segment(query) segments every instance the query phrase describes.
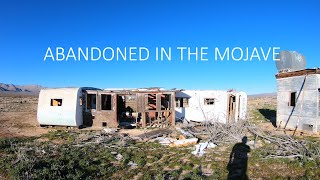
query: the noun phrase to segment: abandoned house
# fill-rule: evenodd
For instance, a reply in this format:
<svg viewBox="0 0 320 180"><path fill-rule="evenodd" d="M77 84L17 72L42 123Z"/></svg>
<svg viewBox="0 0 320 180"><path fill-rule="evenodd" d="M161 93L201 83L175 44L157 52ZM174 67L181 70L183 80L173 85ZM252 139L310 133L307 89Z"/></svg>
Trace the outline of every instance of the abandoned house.
<svg viewBox="0 0 320 180"><path fill-rule="evenodd" d="M282 51L280 54L280 60L281 61L277 62L278 74L276 74L277 88L277 125L282 128L292 128L315 133L319 132L320 128L319 124L320 124L320 69L316 68L312 69L305 69L305 65L306 63L304 57L296 52Z"/></svg>
<svg viewBox="0 0 320 180"><path fill-rule="evenodd" d="M158 88L151 88L149 89L123 90L89 90L85 92L86 96L86 107L84 107L84 124L99 126L118 127L118 125L131 126L129 125L136 126L146 127L148 126L153 127L174 126L175 122L174 100L175 96L175 90L162 90Z"/></svg>
<svg viewBox="0 0 320 180"><path fill-rule="evenodd" d="M193 91L171 90L166 90L158 88L132 89L107 89L103 90L95 88L57 88L55 89L42 89L39 95L38 111L37 116L38 121L41 126L51 125L68 126L120 127L161 127L174 126L177 120L187 120L201 122L207 120L217 120L224 123L233 122L246 117L246 110L247 98L246 94L242 92L226 91Z"/></svg>
<svg viewBox="0 0 320 180"><path fill-rule="evenodd" d="M183 91L176 92L176 117L179 119L183 119L187 121L194 121L199 122L210 121L214 121L224 123L230 123L235 122L246 117L247 101L247 96L245 92L227 91L201 90L189 90Z"/></svg>
<svg viewBox="0 0 320 180"><path fill-rule="evenodd" d="M118 127L119 125L128 126L155 127L174 126L175 122L175 111L174 106L175 94L176 90L163 90L158 88L127 90L103 90L92 88L59 88L55 89L44 89L40 91L39 98L37 118L40 126L48 125L77 126L114 127Z"/></svg>

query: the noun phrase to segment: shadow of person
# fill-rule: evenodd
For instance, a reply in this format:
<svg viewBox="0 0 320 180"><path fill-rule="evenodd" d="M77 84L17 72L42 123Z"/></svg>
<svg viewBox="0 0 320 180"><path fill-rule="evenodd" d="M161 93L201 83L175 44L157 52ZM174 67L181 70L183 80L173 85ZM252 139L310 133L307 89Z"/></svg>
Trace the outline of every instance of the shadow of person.
<svg viewBox="0 0 320 180"><path fill-rule="evenodd" d="M228 180L246 180L248 179L247 172L248 158L248 154L250 151L250 147L246 144L247 142L247 138L245 135L242 139L242 142L240 143L235 144L230 155L229 163L228 164L227 169L229 172L228 176Z"/></svg>

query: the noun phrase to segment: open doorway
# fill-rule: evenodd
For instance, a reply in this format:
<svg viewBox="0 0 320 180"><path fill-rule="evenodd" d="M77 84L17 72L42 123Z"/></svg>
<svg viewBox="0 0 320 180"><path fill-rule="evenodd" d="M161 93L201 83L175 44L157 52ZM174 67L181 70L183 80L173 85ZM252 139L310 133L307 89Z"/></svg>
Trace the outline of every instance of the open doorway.
<svg viewBox="0 0 320 180"><path fill-rule="evenodd" d="M235 118L236 102L236 96L234 95L228 95L228 100L227 115L227 123L233 123L235 122Z"/></svg>
<svg viewBox="0 0 320 180"><path fill-rule="evenodd" d="M83 99L81 100L84 105L83 108L83 126L87 127L91 127L93 125L93 121L94 117L92 113L92 111L96 111L97 105L97 94L94 93L94 94L85 93L85 95Z"/></svg>
<svg viewBox="0 0 320 180"><path fill-rule="evenodd" d="M137 110L136 99L136 95L134 94L126 94L124 95L117 95L117 117L119 125L122 128L135 128L138 120L141 119L141 113L137 113L136 108Z"/></svg>

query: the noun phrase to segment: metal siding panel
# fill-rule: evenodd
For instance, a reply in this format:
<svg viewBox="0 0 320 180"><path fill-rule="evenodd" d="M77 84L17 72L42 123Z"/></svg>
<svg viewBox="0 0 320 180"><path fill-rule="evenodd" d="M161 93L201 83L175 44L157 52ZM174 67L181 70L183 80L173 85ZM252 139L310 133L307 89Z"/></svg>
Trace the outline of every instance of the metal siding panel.
<svg viewBox="0 0 320 180"><path fill-rule="evenodd" d="M302 84L304 80L305 76L298 76L296 77L291 77L279 79L277 79L277 86L278 92L281 91L300 91ZM303 88L305 90L315 90L316 88L315 83L316 85L317 77L318 79L317 75L308 75L306 79L306 81Z"/></svg>

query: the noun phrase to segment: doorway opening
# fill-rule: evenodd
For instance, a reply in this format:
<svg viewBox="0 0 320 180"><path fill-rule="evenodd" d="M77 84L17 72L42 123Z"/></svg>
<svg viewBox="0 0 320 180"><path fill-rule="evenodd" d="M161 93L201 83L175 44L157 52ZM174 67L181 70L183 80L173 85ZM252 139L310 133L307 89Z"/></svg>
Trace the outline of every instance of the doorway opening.
<svg viewBox="0 0 320 180"><path fill-rule="evenodd" d="M235 118L236 102L236 96L234 95L229 95L228 98L227 116L227 123L233 123L235 122Z"/></svg>
<svg viewBox="0 0 320 180"><path fill-rule="evenodd" d="M141 113L137 113L136 108L137 110L136 99L136 95L134 94L126 94L120 95L121 94L117 95L117 117L119 125L119 127L124 128L135 128L138 120L141 119Z"/></svg>

